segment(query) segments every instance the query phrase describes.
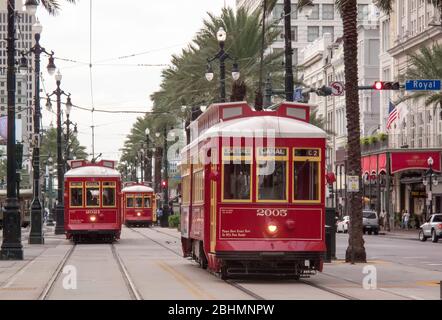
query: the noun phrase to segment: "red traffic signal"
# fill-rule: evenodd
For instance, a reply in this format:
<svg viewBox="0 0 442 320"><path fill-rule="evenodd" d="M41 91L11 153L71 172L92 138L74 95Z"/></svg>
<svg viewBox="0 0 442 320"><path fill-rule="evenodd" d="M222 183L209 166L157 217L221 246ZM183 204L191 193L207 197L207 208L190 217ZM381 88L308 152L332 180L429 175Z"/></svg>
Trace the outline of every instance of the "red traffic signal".
<svg viewBox="0 0 442 320"><path fill-rule="evenodd" d="M392 82L376 81L373 86L373 89L378 90L400 90L401 87L399 82Z"/></svg>
<svg viewBox="0 0 442 320"><path fill-rule="evenodd" d="M166 180L162 180L161 182L161 186L163 187L167 187L167 181Z"/></svg>

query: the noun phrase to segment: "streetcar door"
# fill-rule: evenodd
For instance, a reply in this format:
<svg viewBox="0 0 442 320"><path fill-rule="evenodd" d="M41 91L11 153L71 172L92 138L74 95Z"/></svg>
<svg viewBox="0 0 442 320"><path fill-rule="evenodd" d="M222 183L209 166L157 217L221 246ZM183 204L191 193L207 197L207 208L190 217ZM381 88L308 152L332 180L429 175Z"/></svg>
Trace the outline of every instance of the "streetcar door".
<svg viewBox="0 0 442 320"><path fill-rule="evenodd" d="M210 252L215 252L216 240L216 233L217 221L216 212L217 198L216 200L217 192L217 182L210 179ZM216 171L216 165L211 165L212 172Z"/></svg>

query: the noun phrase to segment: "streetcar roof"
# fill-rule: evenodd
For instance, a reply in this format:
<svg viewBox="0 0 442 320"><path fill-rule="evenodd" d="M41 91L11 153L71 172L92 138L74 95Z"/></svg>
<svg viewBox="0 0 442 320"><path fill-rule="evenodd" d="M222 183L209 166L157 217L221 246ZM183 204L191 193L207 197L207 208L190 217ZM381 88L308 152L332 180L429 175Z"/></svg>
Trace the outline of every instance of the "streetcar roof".
<svg viewBox="0 0 442 320"><path fill-rule="evenodd" d="M135 185L133 186L128 186L122 189L122 192L153 192L155 191L151 188L146 186L140 185Z"/></svg>
<svg viewBox="0 0 442 320"><path fill-rule="evenodd" d="M182 150L184 151L209 138L220 137L265 137L267 136L277 138L326 138L327 136L325 131L309 123L291 118L272 116L261 116L257 117L253 117L239 118L218 123L209 128Z"/></svg>
<svg viewBox="0 0 442 320"><path fill-rule="evenodd" d="M120 178L121 174L116 170L107 167L95 166L85 166L83 167L76 168L70 170L65 173L65 177L116 177Z"/></svg>

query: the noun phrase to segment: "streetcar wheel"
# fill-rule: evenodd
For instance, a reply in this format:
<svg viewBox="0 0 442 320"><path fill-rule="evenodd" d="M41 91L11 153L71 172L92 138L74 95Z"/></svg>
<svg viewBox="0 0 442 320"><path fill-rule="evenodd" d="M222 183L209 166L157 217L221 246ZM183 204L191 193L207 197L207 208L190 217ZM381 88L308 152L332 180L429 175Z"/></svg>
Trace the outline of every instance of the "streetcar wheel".
<svg viewBox="0 0 442 320"><path fill-rule="evenodd" d="M221 269L220 276L222 280L227 280L228 278L227 268L226 266L222 266Z"/></svg>
<svg viewBox="0 0 442 320"><path fill-rule="evenodd" d="M436 234L435 230L432 230L431 239L433 243L437 243L439 239L437 235Z"/></svg>
<svg viewBox="0 0 442 320"><path fill-rule="evenodd" d="M372 235L372 231L370 229L368 232L369 235Z"/></svg>

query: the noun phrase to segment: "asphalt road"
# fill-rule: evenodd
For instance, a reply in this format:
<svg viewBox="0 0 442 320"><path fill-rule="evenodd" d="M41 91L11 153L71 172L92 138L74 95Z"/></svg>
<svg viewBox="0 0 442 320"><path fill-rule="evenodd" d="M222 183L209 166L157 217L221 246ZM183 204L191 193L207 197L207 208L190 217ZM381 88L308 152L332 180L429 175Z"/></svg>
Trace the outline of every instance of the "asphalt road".
<svg viewBox="0 0 442 320"><path fill-rule="evenodd" d="M406 266L411 266L421 268L426 270L442 272L442 239L437 243L433 243L429 240L422 242L417 239L417 230L416 232L416 238L412 239L406 238L402 239L379 235L365 235L364 237L367 256L367 260L383 260L392 262ZM344 259L346 250L348 246L348 234L337 234L337 247L336 254L338 259Z"/></svg>

